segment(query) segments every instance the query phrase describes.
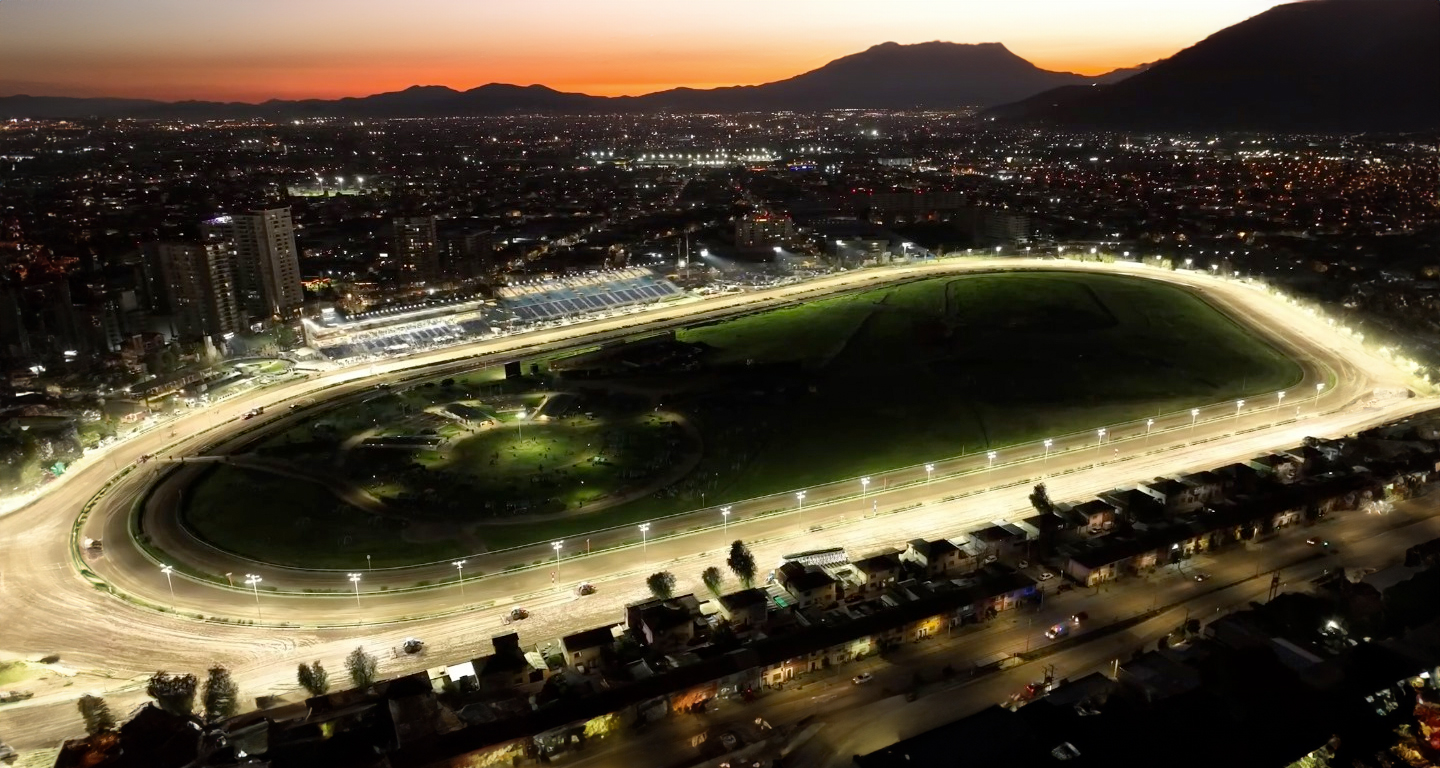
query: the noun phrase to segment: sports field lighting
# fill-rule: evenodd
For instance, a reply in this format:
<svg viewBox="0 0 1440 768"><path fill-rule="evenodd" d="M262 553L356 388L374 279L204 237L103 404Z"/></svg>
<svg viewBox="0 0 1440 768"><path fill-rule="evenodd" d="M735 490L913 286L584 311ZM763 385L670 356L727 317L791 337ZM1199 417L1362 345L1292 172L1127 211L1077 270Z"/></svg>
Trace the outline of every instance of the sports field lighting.
<svg viewBox="0 0 1440 768"><path fill-rule="evenodd" d="M467 561L462 559L457 561L452 562L452 565L457 568L457 580L463 601L464 595L463 568Z"/></svg>
<svg viewBox="0 0 1440 768"><path fill-rule="evenodd" d="M1238 420L1241 410L1245 403L1245 399L1238 399L1235 404L1236 406L1236 412L1235 416L1237 425L1238 425Z"/></svg>
<svg viewBox="0 0 1440 768"><path fill-rule="evenodd" d="M555 550L556 562L554 574L554 582L558 591L559 585L559 574L561 558L561 551L563 547L563 540L551 542L551 547Z"/></svg>
<svg viewBox="0 0 1440 768"><path fill-rule="evenodd" d="M528 415L528 411L523 407L518 411L517 418L517 425L518 439L523 441L523 423Z"/></svg>
<svg viewBox="0 0 1440 768"><path fill-rule="evenodd" d="M360 605L360 596L359 585L363 575L359 573L348 573L348 580L351 581L354 586L354 590L357 606L358 608Z"/></svg>
<svg viewBox="0 0 1440 768"><path fill-rule="evenodd" d="M1103 445L1106 434L1106 429L1101 428L1097 430L1097 439L1096 460L1097 466L1100 461L1100 450Z"/></svg>
<svg viewBox="0 0 1440 768"><path fill-rule="evenodd" d="M160 569L167 579L167 584L169 588L171 599L171 609L174 610L175 596L173 588L172 574L174 570L173 566L167 565L163 565Z"/></svg>
<svg viewBox="0 0 1440 768"><path fill-rule="evenodd" d="M871 477L863 477L859 480L862 486L862 500L868 491L868 487L871 483Z"/></svg>
<svg viewBox="0 0 1440 768"><path fill-rule="evenodd" d="M246 574L245 583L252 587L257 611L257 619L263 619L261 607L258 595L258 585L263 579L259 575L251 574Z"/></svg>
<svg viewBox="0 0 1440 768"><path fill-rule="evenodd" d="M1146 423L1146 435L1145 444L1148 449L1149 442L1150 436L1155 420L1152 418L1147 418Z"/></svg>
<svg viewBox="0 0 1440 768"><path fill-rule="evenodd" d="M987 452L987 470L993 469L994 462L998 455L996 451L991 450Z"/></svg>
<svg viewBox="0 0 1440 768"><path fill-rule="evenodd" d="M931 481L935 467L933 463L926 463L924 467L927 477L927 483Z"/></svg>
<svg viewBox="0 0 1440 768"><path fill-rule="evenodd" d="M1286 395L1286 391L1278 391L1277 394L1277 406L1276 404L1277 411L1283 406L1283 402Z"/></svg>
<svg viewBox="0 0 1440 768"><path fill-rule="evenodd" d="M797 501L797 508L799 515L799 521L803 526L803 503L806 496L806 491L798 491L794 494Z"/></svg>
<svg viewBox="0 0 1440 768"><path fill-rule="evenodd" d="M642 534L642 554L648 552L648 531L650 528L650 523L643 523L638 525L639 529Z"/></svg>
<svg viewBox="0 0 1440 768"><path fill-rule="evenodd" d="M732 507L727 505L720 508L722 516L722 529L723 535L728 535L728 518L732 512Z"/></svg>
<svg viewBox="0 0 1440 768"><path fill-rule="evenodd" d="M1048 466L1048 455L1053 443L1052 439L1047 438L1043 440L1044 452L1044 456L1042 462L1042 473Z"/></svg>
<svg viewBox="0 0 1440 768"><path fill-rule="evenodd" d="M1318 406L1318 398L1324 389L1326 384L1322 382L1315 385L1315 395L1312 401L1314 405L1312 407Z"/></svg>
<svg viewBox="0 0 1440 768"><path fill-rule="evenodd" d="M1195 428L1200 410L1199 408L1191 408L1190 414L1192 417L1192 423L1191 434L1190 436L1193 440Z"/></svg>

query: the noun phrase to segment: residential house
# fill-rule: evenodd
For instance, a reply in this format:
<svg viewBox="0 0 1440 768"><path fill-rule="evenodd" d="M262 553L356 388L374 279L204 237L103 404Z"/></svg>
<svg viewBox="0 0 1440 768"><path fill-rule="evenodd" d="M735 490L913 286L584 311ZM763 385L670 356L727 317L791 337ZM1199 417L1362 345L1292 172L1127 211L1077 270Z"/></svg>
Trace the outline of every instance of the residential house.
<svg viewBox="0 0 1440 768"><path fill-rule="evenodd" d="M507 692L537 678L543 673L532 668L520 646L518 633L513 632L492 638L493 654L473 661L481 692Z"/></svg>
<svg viewBox="0 0 1440 768"><path fill-rule="evenodd" d="M612 645L615 639L615 631L620 625L606 625L567 635L560 639L559 644L567 666L582 673L595 671L600 665L604 651Z"/></svg>
<svg viewBox="0 0 1440 768"><path fill-rule="evenodd" d="M834 604L839 599L839 590L836 580L825 571L815 566L805 566L795 561L784 564L776 573L777 581L794 600L795 607L804 608L812 606L823 608Z"/></svg>
<svg viewBox="0 0 1440 768"><path fill-rule="evenodd" d="M905 551L899 555L901 559L923 569L927 576L932 577L962 573L969 559L963 551L948 539L927 540L923 539L916 539L907 543Z"/></svg>
<svg viewBox="0 0 1440 768"><path fill-rule="evenodd" d="M682 648L690 644L696 637L703 621L700 617L699 602L691 593L666 600L657 599L627 606L627 626L655 650L666 651Z"/></svg>
<svg viewBox="0 0 1440 768"><path fill-rule="evenodd" d="M1112 529L1116 520L1117 510L1116 506L1104 500L1096 498L1068 508L1069 514L1080 516L1079 524L1093 533Z"/></svg>
<svg viewBox="0 0 1440 768"><path fill-rule="evenodd" d="M750 588L720 596L716 601L720 615L739 636L765 627L769 604L769 599L765 589L759 588Z"/></svg>
<svg viewBox="0 0 1440 768"><path fill-rule="evenodd" d="M885 553L865 558L851 564L856 576L856 580L864 591L871 592L882 590L898 582L902 572L901 558L892 553Z"/></svg>

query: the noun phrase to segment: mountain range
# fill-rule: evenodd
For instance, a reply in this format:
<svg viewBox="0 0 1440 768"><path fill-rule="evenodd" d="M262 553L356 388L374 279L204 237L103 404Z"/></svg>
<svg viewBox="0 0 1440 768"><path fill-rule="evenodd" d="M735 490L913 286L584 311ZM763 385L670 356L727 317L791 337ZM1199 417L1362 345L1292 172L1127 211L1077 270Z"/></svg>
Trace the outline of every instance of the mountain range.
<svg viewBox="0 0 1440 768"><path fill-rule="evenodd" d="M273 100L258 104L198 101L167 102L130 99L13 96L0 98L0 118L60 118L115 117L196 119L261 117L290 118L333 116L362 118L455 117L519 113L581 114L671 112L811 111L829 109L948 109L989 106L1020 100L1050 89L1112 82L1138 71L1130 68L1095 77L1041 69L997 43L965 44L938 42L904 45L884 43L788 79L760 85L704 89L678 88L640 96L608 97L563 92L539 85L490 84L461 92L444 86L415 86L402 91L331 100Z"/></svg>
<svg viewBox="0 0 1440 768"><path fill-rule="evenodd" d="M1423 131L1440 129L1440 3L1435 0L1308 0L1276 7L1219 32L1129 78L1108 85L1066 86L987 111L988 117L1068 126L1137 130L1275 130L1297 132Z"/></svg>
<svg viewBox="0 0 1440 768"><path fill-rule="evenodd" d="M936 42L908 45L884 43L791 78L760 85L702 89L679 88L633 97L604 97L558 91L539 85L490 84L462 92L438 85L355 98L238 103L14 96L0 98L0 118L48 117L53 118L115 117L152 118L455 117L526 113L573 114L677 112L812 111L831 109L947 109L989 107L983 117L1012 122L1126 130L1399 131L1440 129L1440 3L1435 0L1305 0L1279 6L1220 31L1160 62L1092 77L1041 69L997 43L967 44Z"/></svg>

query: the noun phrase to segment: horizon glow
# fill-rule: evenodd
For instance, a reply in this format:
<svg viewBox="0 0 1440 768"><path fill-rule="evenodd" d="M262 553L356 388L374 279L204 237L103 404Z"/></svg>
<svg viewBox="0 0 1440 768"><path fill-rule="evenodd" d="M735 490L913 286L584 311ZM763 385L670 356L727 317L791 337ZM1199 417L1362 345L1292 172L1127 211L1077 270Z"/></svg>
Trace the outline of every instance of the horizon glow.
<svg viewBox="0 0 1440 768"><path fill-rule="evenodd" d="M0 3L0 94L262 101L271 98L332 98L401 90L412 85L443 85L462 90L489 83L543 84L559 90L604 95L640 94L681 86L704 88L782 80L883 42L1002 42L1014 53L1045 69L1094 74L1162 59L1218 31L1280 4L1272 0L1222 0L1178 6L1149 0L1008 0L898 0L879 8L867 0L792 0L782 3L735 0L720 6L657 0L536 0L527 4L494 0L414 0L402 5L374 0L5 0Z"/></svg>

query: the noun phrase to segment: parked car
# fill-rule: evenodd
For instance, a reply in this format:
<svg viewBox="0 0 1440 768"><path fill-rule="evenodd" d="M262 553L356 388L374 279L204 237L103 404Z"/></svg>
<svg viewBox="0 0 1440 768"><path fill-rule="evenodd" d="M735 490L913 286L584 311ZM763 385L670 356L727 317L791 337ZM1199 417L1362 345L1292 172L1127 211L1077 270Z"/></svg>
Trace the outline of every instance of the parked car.
<svg viewBox="0 0 1440 768"><path fill-rule="evenodd" d="M991 564L997 561L997 555L992 553L987 555L983 560L983 564Z"/></svg>
<svg viewBox="0 0 1440 768"><path fill-rule="evenodd" d="M1063 582L1057 586L1056 591L1057 593L1062 592L1066 592L1071 591L1075 586L1069 582Z"/></svg>
<svg viewBox="0 0 1440 768"><path fill-rule="evenodd" d="M852 679L852 684L858 685L870 682L873 678L873 674L867 672L854 676Z"/></svg>
<svg viewBox="0 0 1440 768"><path fill-rule="evenodd" d="M1024 569L1030 566L1028 560L1019 560L1018 563L1018 569Z"/></svg>
<svg viewBox="0 0 1440 768"><path fill-rule="evenodd" d="M19 753L13 748L6 744L0 743L0 761L7 764L12 764L18 760Z"/></svg>
<svg viewBox="0 0 1440 768"><path fill-rule="evenodd" d="M1040 573L1039 577L1039 581L1043 582L1054 578L1053 574L1047 571Z"/></svg>

